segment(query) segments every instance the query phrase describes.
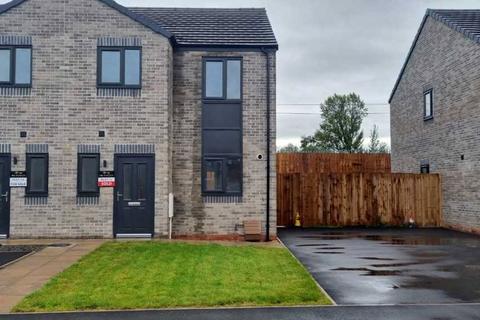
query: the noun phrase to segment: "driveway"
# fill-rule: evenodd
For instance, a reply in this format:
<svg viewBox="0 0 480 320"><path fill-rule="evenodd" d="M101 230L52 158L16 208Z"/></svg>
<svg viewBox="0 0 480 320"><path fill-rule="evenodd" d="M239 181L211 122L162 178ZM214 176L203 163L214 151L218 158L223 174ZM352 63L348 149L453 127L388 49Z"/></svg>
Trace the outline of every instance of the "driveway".
<svg viewBox="0 0 480 320"><path fill-rule="evenodd" d="M317 281L339 305L417 304L442 304L480 302L480 237L441 229L310 229L306 230L280 230L279 236L291 251L306 267Z"/></svg>

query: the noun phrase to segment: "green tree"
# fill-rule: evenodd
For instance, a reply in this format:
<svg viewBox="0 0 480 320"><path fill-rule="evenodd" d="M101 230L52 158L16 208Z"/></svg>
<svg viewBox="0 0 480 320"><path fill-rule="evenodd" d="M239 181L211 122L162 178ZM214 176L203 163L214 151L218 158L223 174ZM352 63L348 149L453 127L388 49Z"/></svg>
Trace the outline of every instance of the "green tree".
<svg viewBox="0 0 480 320"><path fill-rule="evenodd" d="M370 142L367 150L365 150L369 153L388 153L390 152L389 148L387 144L380 141L379 139L378 126L374 125L370 135Z"/></svg>
<svg viewBox="0 0 480 320"><path fill-rule="evenodd" d="M349 153L362 152L364 135L361 129L362 122L367 114L367 109L365 105L358 94L353 93L346 95L334 95L328 98L320 106L323 120L319 128L313 136L302 137L301 147L302 151L329 152L344 152Z"/></svg>
<svg viewBox="0 0 480 320"><path fill-rule="evenodd" d="M294 153L299 152L301 151L299 147L291 143L286 146L279 149L278 152L281 153Z"/></svg>

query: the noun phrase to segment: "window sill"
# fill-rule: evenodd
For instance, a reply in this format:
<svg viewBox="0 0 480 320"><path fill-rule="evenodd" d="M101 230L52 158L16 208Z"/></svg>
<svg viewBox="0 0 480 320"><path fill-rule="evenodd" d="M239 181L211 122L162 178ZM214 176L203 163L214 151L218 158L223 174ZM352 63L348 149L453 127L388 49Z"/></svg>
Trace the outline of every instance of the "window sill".
<svg viewBox="0 0 480 320"><path fill-rule="evenodd" d="M242 104L243 102L243 100L237 100L219 99L207 98L203 98L202 101L206 104Z"/></svg>
<svg viewBox="0 0 480 320"><path fill-rule="evenodd" d="M222 197L242 197L244 193L240 192L231 192L213 191L205 191L201 193L203 197L213 196Z"/></svg>
<svg viewBox="0 0 480 320"><path fill-rule="evenodd" d="M141 88L137 88L111 87L97 87L97 96L100 97L140 97L141 95L142 90Z"/></svg>
<svg viewBox="0 0 480 320"><path fill-rule="evenodd" d="M142 89L142 86L138 86L120 85L103 85L99 84L98 86L97 84L97 89L135 89L137 90Z"/></svg>
<svg viewBox="0 0 480 320"><path fill-rule="evenodd" d="M233 195L208 195L204 194L203 196L202 194L203 202L206 203L211 203L215 204L217 203L221 204L224 203L229 204L241 203L243 202L243 198L241 194Z"/></svg>
<svg viewBox="0 0 480 320"><path fill-rule="evenodd" d="M26 197L24 198L47 198L49 197L47 193L47 195L43 194L29 194L24 196Z"/></svg>
<svg viewBox="0 0 480 320"><path fill-rule="evenodd" d="M0 84L0 88L30 88L31 90L32 86L33 85L14 85Z"/></svg>

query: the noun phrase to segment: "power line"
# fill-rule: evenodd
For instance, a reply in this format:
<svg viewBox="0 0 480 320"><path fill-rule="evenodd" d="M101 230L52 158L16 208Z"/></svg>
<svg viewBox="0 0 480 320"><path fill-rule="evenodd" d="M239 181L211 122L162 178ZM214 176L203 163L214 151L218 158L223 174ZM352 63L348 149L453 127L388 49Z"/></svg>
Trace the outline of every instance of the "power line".
<svg viewBox="0 0 480 320"><path fill-rule="evenodd" d="M323 103L282 103L278 104L277 102L277 106L319 106ZM389 106L389 104L387 103L365 103L366 106Z"/></svg>
<svg viewBox="0 0 480 320"><path fill-rule="evenodd" d="M313 112L277 112L277 115L322 115L322 113L316 112L317 113ZM367 112L368 115L386 115L391 113L385 112Z"/></svg>

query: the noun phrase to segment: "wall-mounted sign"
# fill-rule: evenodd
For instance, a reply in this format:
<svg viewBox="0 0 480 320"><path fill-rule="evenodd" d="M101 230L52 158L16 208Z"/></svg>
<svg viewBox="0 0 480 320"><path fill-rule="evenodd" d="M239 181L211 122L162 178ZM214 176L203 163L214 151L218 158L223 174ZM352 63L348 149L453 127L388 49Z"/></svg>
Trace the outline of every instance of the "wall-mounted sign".
<svg viewBox="0 0 480 320"><path fill-rule="evenodd" d="M27 178L26 171L12 171L10 175L10 187L15 188L23 188L27 187Z"/></svg>
<svg viewBox="0 0 480 320"><path fill-rule="evenodd" d="M98 186L102 188L115 187L116 185L115 175L114 171L100 171L99 174L98 182Z"/></svg>

